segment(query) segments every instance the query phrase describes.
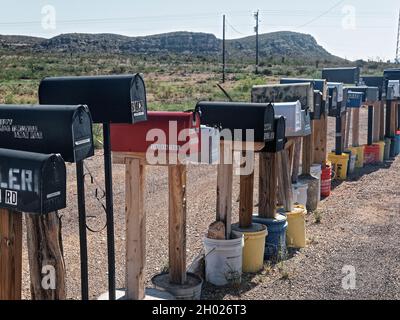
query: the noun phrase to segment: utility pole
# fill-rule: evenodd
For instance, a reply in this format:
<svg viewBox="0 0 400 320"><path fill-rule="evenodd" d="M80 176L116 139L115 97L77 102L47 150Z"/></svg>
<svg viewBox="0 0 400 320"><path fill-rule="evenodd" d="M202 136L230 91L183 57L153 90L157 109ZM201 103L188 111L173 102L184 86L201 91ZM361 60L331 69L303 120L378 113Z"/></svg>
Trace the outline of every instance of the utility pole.
<svg viewBox="0 0 400 320"><path fill-rule="evenodd" d="M396 57L395 62L398 64L400 64L400 9L399 11L399 16L398 29L397 40L396 53Z"/></svg>
<svg viewBox="0 0 400 320"><path fill-rule="evenodd" d="M255 70L256 74L258 74L259 58L259 10L256 11L258 12L254 13L254 17L256 21L255 31L256 35L256 66Z"/></svg>
<svg viewBox="0 0 400 320"><path fill-rule="evenodd" d="M222 83L225 83L226 62L226 17L227 16L223 15L223 46L222 51L223 49L222 56Z"/></svg>

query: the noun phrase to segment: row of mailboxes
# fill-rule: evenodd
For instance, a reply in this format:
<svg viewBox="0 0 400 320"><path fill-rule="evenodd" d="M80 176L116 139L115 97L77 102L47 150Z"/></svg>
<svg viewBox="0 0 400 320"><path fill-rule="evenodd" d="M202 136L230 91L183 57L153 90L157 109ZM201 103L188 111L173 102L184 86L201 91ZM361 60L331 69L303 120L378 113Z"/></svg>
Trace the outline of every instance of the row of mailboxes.
<svg viewBox="0 0 400 320"><path fill-rule="evenodd" d="M342 67L338 68L324 68L322 71L322 79L325 79L329 82L338 82L348 84L358 84L360 80L360 68L358 67Z"/></svg>
<svg viewBox="0 0 400 320"><path fill-rule="evenodd" d="M286 84L268 85L264 85L254 86L252 90L252 101L255 102L266 103L270 103L291 102L300 101L302 109L310 112L314 112L314 87L313 83L307 82L303 83L292 83Z"/></svg>
<svg viewBox="0 0 400 320"><path fill-rule="evenodd" d="M359 108L362 106L364 99L364 93L360 92L348 91L347 94L347 107L350 108Z"/></svg>
<svg viewBox="0 0 400 320"><path fill-rule="evenodd" d="M94 155L94 151L92 129L92 119L88 108L82 105L76 106L26 105L0 105L0 147L2 148L47 154L56 153L61 154L65 162L77 162Z"/></svg>
<svg viewBox="0 0 400 320"><path fill-rule="evenodd" d="M134 123L147 120L147 105L145 84L142 77L137 73L132 75L102 76L78 77L64 77L46 78L41 81L39 89L39 104L60 105L58 104L70 105L83 104L89 107L94 123Z"/></svg>
<svg viewBox="0 0 400 320"><path fill-rule="evenodd" d="M232 134L232 139L236 141L245 141L246 135L246 130L250 129L254 130L254 142L263 143L264 147L260 151L271 152L271 153L283 150L286 142L285 131L285 118L282 116L275 116L275 112L272 104L260 103L219 102L210 102L199 102L196 106L196 110L200 115L201 124L211 127L219 128L222 132L226 130ZM239 129L238 135L233 133Z"/></svg>
<svg viewBox="0 0 400 320"><path fill-rule="evenodd" d="M200 152L200 118L198 112L148 112L147 117L147 121L134 124L111 124L111 147L112 151L117 152L148 153L158 155L162 153L179 155L187 158L192 157L196 157Z"/></svg>
<svg viewBox="0 0 400 320"><path fill-rule="evenodd" d="M378 101L379 101L379 88L377 87L363 86L352 86L350 87L346 87L347 90L354 92L358 92L363 93L363 101L365 104L369 104L371 105Z"/></svg>
<svg viewBox="0 0 400 320"><path fill-rule="evenodd" d="M16 211L40 214L46 214L66 207L66 169L64 161L60 155L34 153L22 151L5 149L0 149L0 207Z"/></svg>

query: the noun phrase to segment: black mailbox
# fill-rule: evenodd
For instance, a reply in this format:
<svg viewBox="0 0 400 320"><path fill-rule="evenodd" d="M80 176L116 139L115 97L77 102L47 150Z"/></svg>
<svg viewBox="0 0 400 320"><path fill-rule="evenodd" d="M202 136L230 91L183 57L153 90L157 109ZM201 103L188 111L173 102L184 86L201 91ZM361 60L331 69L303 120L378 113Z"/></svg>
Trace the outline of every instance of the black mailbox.
<svg viewBox="0 0 400 320"><path fill-rule="evenodd" d="M353 86L349 87L345 87L349 90L353 92L359 92L364 94L363 97L363 101L367 104L371 104L371 105L378 101L379 101L379 89L378 87L360 86Z"/></svg>
<svg viewBox="0 0 400 320"><path fill-rule="evenodd" d="M338 112L338 96L337 87L329 87L329 98L328 115L332 117L336 117Z"/></svg>
<svg viewBox="0 0 400 320"><path fill-rule="evenodd" d="M243 130L243 140L245 137L245 129L254 129L254 138L255 142L266 142L273 141L275 138L274 121L275 115L272 104L229 102L210 102L206 101L197 103L196 110L200 114L201 124L211 127L217 127L222 130L227 129L232 131L232 135L235 129L239 129Z"/></svg>
<svg viewBox="0 0 400 320"><path fill-rule="evenodd" d="M326 79L329 82L339 82L349 84L358 84L360 80L360 68L358 67L345 67L341 68L324 68L322 71L322 79Z"/></svg>
<svg viewBox="0 0 400 320"><path fill-rule="evenodd" d="M104 76L67 77L47 78L42 80L39 89L39 98L40 104L60 104L69 105L84 104L89 107L94 123L134 123L147 120L147 105L145 85L142 77L138 74L132 75Z"/></svg>
<svg viewBox="0 0 400 320"><path fill-rule="evenodd" d="M0 149L0 207L3 208L21 212L44 214L65 208L66 206L66 171L65 164L61 156L52 154L51 155L4 149Z"/></svg>
<svg viewBox="0 0 400 320"><path fill-rule="evenodd" d="M285 134L286 128L285 118L282 116L275 116L274 124L275 130L275 137L273 141L266 143L265 148L263 151L269 153L275 153L283 150L285 146L286 142Z"/></svg>
<svg viewBox="0 0 400 320"><path fill-rule="evenodd" d="M0 148L1 148L48 154L54 153L61 154L65 162L77 162L94 155L94 151L92 131L92 122L89 110L86 106L66 106L34 105L0 105Z"/></svg>
<svg viewBox="0 0 400 320"><path fill-rule="evenodd" d="M319 120L324 113L325 111L325 101L323 100L323 96L321 91L317 90L314 90L314 111L311 115L311 118L315 120Z"/></svg>
<svg viewBox="0 0 400 320"><path fill-rule="evenodd" d="M362 76L361 80L365 86L372 87L377 87L379 91L379 100L382 100L382 97L384 85L384 77L380 76Z"/></svg>

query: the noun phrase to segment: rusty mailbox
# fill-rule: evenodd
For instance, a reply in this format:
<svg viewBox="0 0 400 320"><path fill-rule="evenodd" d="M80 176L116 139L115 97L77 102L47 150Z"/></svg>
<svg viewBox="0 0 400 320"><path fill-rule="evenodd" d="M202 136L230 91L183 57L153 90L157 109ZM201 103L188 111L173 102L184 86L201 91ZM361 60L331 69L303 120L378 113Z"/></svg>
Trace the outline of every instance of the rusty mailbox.
<svg viewBox="0 0 400 320"><path fill-rule="evenodd" d="M89 109L85 106L62 106L40 105L0 105L0 148L2 148L47 154L54 153L60 153L65 162L78 162L94 155L94 151L92 131L92 121Z"/></svg>
<svg viewBox="0 0 400 320"><path fill-rule="evenodd" d="M254 142L263 144L263 148L257 151L277 152L283 149L286 141L285 132L285 122L283 117L275 117L274 107L271 104L259 103L224 102L198 102L196 109L200 115L201 124L211 127L217 127L221 130L230 130L233 139L242 141L246 138L245 129L254 129ZM240 134L234 134L235 130L241 130Z"/></svg>
<svg viewBox="0 0 400 320"><path fill-rule="evenodd" d="M38 214L46 214L66 207L66 169L64 161L60 155L50 154L51 155L14 150L4 149L0 149L0 207L14 211Z"/></svg>
<svg viewBox="0 0 400 320"><path fill-rule="evenodd" d="M314 112L314 87L313 83L306 82L304 83L276 84L274 85L265 85L253 86L252 93L252 101L255 102L265 103L294 102L298 100L300 101L302 109L310 112Z"/></svg>

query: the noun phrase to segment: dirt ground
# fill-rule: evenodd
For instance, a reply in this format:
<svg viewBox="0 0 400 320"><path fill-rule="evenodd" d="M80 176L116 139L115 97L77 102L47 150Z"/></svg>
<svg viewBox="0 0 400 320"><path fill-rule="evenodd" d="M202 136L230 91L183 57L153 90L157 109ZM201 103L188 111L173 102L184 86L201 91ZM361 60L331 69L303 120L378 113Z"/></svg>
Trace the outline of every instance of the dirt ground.
<svg viewBox="0 0 400 320"><path fill-rule="evenodd" d="M393 162L365 167L347 181L336 185L331 196L321 202L318 211L322 218L321 224L316 223L313 215L307 216L307 229L308 247L297 252L288 260L272 266L266 265L262 273L244 275L241 288L218 288L208 285L204 286L203 299L400 299L400 271L399 267L400 253L398 242L400 235L400 225L398 217L400 213L400 157ZM148 167L146 175L147 249L146 279L151 287L150 278L166 268L168 264L167 230L168 214L168 198L167 169L160 167ZM202 239L209 225L215 218L216 194L216 166L191 166L188 170L187 255L189 264L202 248ZM67 294L69 299L80 299L80 272L75 170L74 165L68 165L68 208L61 211L64 252L67 272ZM94 233L88 232L89 272L90 298L95 299L107 290L107 264L106 231ZM124 287L125 222L124 217L124 166L114 165L115 236L117 287ZM105 214L100 204L94 197L96 186L87 179L87 200L88 225L94 229L102 229L105 223ZM88 167L99 184L103 185L102 152L97 152L96 156L86 161ZM355 267L356 285L355 290L343 290L342 283L344 266ZM29 300L29 273L25 239L23 263L23 297ZM361 143L366 143L366 110L361 111ZM334 118L329 119L329 147L334 148ZM239 190L238 177L234 177L233 199L237 199ZM233 206L233 223L238 220L238 209L236 201ZM256 187L254 199L258 199Z"/></svg>

